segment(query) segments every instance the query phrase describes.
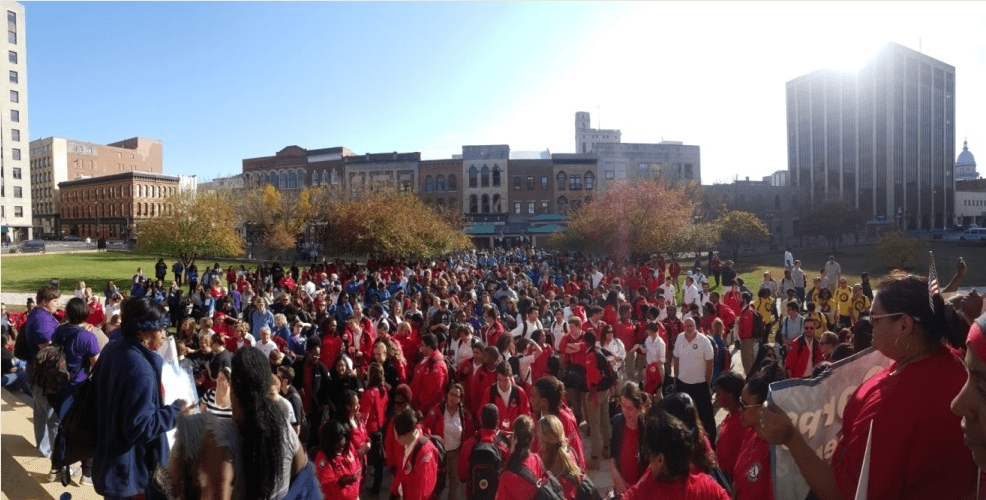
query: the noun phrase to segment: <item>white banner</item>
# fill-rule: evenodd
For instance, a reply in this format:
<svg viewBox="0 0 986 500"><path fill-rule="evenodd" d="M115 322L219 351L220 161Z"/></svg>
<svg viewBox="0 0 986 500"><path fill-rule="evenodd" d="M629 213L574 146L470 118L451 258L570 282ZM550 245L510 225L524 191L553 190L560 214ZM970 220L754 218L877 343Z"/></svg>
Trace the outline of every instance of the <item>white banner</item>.
<svg viewBox="0 0 986 500"><path fill-rule="evenodd" d="M847 402L860 384L890 364L891 360L874 349L870 348L838 362L816 379L791 379L771 384L768 400L786 412L809 445L824 460L829 461L835 449L842 426L843 413ZM810 490L786 447L771 446L771 459L775 498L796 500L805 499Z"/></svg>

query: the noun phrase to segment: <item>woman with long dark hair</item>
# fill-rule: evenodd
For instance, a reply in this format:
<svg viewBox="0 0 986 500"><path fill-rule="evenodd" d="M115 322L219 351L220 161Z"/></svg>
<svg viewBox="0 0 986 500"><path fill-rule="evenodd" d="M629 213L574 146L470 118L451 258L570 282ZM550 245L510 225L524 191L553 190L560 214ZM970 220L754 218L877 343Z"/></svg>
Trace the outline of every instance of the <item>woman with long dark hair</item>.
<svg viewBox="0 0 986 500"><path fill-rule="evenodd" d="M683 392L677 392L663 399L660 404L654 408L662 410L677 418L689 428L695 437L695 444L692 457L693 470L708 473L717 467L715 455L712 449L708 435L702 424L697 408L691 396Z"/></svg>
<svg viewBox="0 0 986 500"><path fill-rule="evenodd" d="M649 396L634 382L627 382L623 387L620 393L620 399L622 412L614 416L612 420L612 434L610 442L610 448L612 456L610 463L610 471L616 493L621 495L631 486L637 483L647 467L644 436L645 410L649 403Z"/></svg>
<svg viewBox="0 0 986 500"><path fill-rule="evenodd" d="M361 473L360 461L356 459L349 442L347 429L341 422L330 420L325 425L322 430L320 447L315 456L315 470L325 499L355 500L359 499L359 481Z"/></svg>
<svg viewBox="0 0 986 500"><path fill-rule="evenodd" d="M531 447L535 434L535 428L534 421L528 415L522 415L513 421L513 439L511 444L510 457L500 477L495 500L531 500L535 498L537 491L537 486L520 475L526 470L530 472L534 478L542 478L545 474L545 467L539 455L532 452Z"/></svg>

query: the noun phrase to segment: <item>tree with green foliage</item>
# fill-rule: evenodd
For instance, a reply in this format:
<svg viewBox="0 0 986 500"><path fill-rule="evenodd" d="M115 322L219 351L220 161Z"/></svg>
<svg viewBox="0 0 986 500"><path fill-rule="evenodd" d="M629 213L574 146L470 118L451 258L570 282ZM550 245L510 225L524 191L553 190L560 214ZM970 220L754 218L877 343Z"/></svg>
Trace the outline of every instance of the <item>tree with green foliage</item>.
<svg viewBox="0 0 986 500"><path fill-rule="evenodd" d="M877 254L882 261L892 264L888 267L895 267L901 269L906 269L910 263L916 263L927 247L927 242L901 233L900 231L891 231L880 236L877 245Z"/></svg>
<svg viewBox="0 0 986 500"><path fill-rule="evenodd" d="M137 226L137 251L144 253L176 256L187 268L199 258L206 256L217 258L232 257L242 254L244 250L243 240L234 227L234 222L238 220L235 201L218 193L201 193L195 194L183 193L172 197L169 201L173 208L166 214L138 221Z"/></svg>
<svg viewBox="0 0 986 500"><path fill-rule="evenodd" d="M770 233L765 224L753 213L743 211L734 210L724 212L714 221L720 229L720 241L727 245L732 251L732 260L738 261L739 249L743 243L752 243L769 239Z"/></svg>
<svg viewBox="0 0 986 500"><path fill-rule="evenodd" d="M810 234L827 237L832 247L832 253L836 253L837 245L842 242L845 235L859 231L865 223L865 216L863 212L846 202L840 200L821 203L808 212L802 220L806 221L806 228Z"/></svg>

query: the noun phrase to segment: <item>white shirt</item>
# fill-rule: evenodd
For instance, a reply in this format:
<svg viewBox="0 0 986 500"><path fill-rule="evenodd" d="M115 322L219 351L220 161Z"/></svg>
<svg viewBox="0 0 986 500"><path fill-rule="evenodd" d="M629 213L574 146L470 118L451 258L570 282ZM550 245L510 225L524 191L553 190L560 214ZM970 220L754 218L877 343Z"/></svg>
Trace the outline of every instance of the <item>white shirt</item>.
<svg viewBox="0 0 986 500"><path fill-rule="evenodd" d="M683 287L683 303L685 306L689 306L692 304L699 304L698 290L693 283L692 285Z"/></svg>
<svg viewBox="0 0 986 500"><path fill-rule="evenodd" d="M446 410L443 415L444 419L444 435L442 437L447 451L453 451L460 449L463 429L463 423L458 411L454 411L451 415Z"/></svg>
<svg viewBox="0 0 986 500"><path fill-rule="evenodd" d="M666 361L666 345L662 338L658 335L652 336L654 337L649 336L644 340L644 345L646 356L646 361L648 365L655 363L659 363L663 365Z"/></svg>
<svg viewBox="0 0 986 500"><path fill-rule="evenodd" d="M814 360L812 355L815 341L813 337L806 337L806 344L805 346L809 353L808 359L806 365L805 371L802 375L802 377L810 377L813 371L814 365Z"/></svg>
<svg viewBox="0 0 986 500"><path fill-rule="evenodd" d="M676 288L672 285L663 285L659 287L663 291L663 295L666 299L666 303L673 305L676 305L675 298Z"/></svg>
<svg viewBox="0 0 986 500"><path fill-rule="evenodd" d="M280 395L278 395L278 404L282 407L282 411L285 415L285 419L289 426L293 427L297 424L291 404L287 399Z"/></svg>
<svg viewBox="0 0 986 500"><path fill-rule="evenodd" d="M685 384L706 383L706 362L711 361L715 355L712 344L708 337L703 334L696 332L695 338L690 342L686 340L686 333L682 332L677 336L674 348L674 357L678 359L678 379Z"/></svg>
<svg viewBox="0 0 986 500"><path fill-rule="evenodd" d="M519 323L517 327L511 331L511 335L516 339L523 337L528 338L532 335L535 330L542 329L542 325L539 320L535 320L535 322L524 321L523 323ZM527 326L525 335L525 323Z"/></svg>
<svg viewBox="0 0 986 500"><path fill-rule="evenodd" d="M604 277L603 273L597 270L591 277L592 287L593 289L597 288Z"/></svg>
<svg viewBox="0 0 986 500"><path fill-rule="evenodd" d="M456 347L454 353L454 361L456 367L460 366L464 361L473 357L472 345L472 338L471 336L466 339L461 338L455 342Z"/></svg>
<svg viewBox="0 0 986 500"><path fill-rule="evenodd" d="M314 297L315 294L317 289L316 288L315 284L311 281L309 280L308 282L303 285L303 289L307 292L310 297Z"/></svg>
<svg viewBox="0 0 986 500"><path fill-rule="evenodd" d="M789 251L785 251L784 256L784 265L785 267L789 267L793 266L793 261L794 261L792 253Z"/></svg>
<svg viewBox="0 0 986 500"><path fill-rule="evenodd" d="M607 345L603 346L603 348L610 352L616 359L614 363L614 371L621 374L627 354L623 342L614 337Z"/></svg>
<svg viewBox="0 0 986 500"><path fill-rule="evenodd" d="M262 351L265 357L269 357L271 351L276 350L276 344L271 340L266 343L266 344L261 341L256 343L256 347Z"/></svg>
<svg viewBox="0 0 986 500"><path fill-rule="evenodd" d="M553 347L556 353L560 350L560 342L565 335L566 335L569 328L567 321L558 322L556 321L551 328L551 332L554 338L554 342Z"/></svg>
<svg viewBox="0 0 986 500"><path fill-rule="evenodd" d="M827 261L824 266L826 272L826 276L831 280L837 280L839 275L841 272L841 266L836 262L831 262Z"/></svg>
<svg viewBox="0 0 986 500"><path fill-rule="evenodd" d="M533 382L530 378L531 378L531 366L535 359L535 354L530 354L532 355L520 356L518 357L520 372L519 374L520 378L524 383Z"/></svg>

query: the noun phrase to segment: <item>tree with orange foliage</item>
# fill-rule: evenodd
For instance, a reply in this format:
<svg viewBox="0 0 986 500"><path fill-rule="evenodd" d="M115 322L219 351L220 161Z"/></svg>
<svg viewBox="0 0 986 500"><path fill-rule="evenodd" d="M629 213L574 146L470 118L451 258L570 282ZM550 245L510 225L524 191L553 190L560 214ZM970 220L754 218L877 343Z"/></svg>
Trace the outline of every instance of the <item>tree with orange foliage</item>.
<svg viewBox="0 0 986 500"><path fill-rule="evenodd" d="M214 193L200 192L196 195L184 193L172 197L171 203L175 209L166 214L138 222L138 252L145 253L177 256L186 269L199 258L207 256L217 258L238 256L243 253L244 245L241 237L234 227L234 223L237 219L235 203L227 197Z"/></svg>
<svg viewBox="0 0 986 500"><path fill-rule="evenodd" d="M679 235L691 224L694 203L682 188L671 188L664 183L651 180L638 180L631 182L622 181L611 185L599 198L590 204L585 205L571 216L567 231L553 241L564 244L580 246L587 251L605 253L617 258L625 258L634 253L656 253L670 251L680 239Z"/></svg>

